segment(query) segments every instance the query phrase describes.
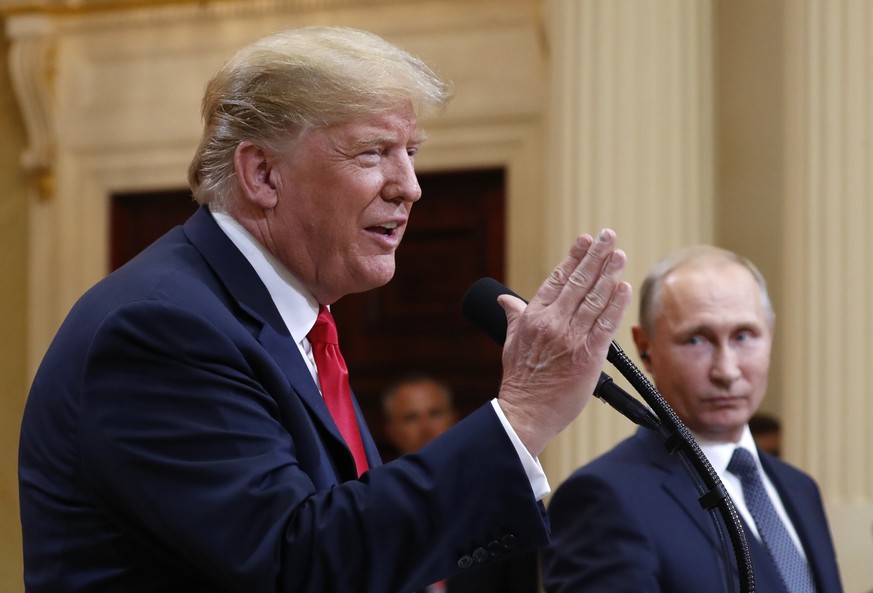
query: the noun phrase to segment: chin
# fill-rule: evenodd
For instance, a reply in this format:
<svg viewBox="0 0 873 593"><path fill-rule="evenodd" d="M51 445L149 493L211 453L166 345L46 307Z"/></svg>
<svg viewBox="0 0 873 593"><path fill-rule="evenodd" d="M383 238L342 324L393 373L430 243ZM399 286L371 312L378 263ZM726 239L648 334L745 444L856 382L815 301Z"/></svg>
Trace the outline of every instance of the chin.
<svg viewBox="0 0 873 593"><path fill-rule="evenodd" d="M390 269L377 269L369 268L363 273L357 274L353 289L347 291L347 293L363 293L386 285L394 277L394 266L391 266Z"/></svg>
<svg viewBox="0 0 873 593"><path fill-rule="evenodd" d="M362 276L370 286L367 290L383 286L389 282L394 277L396 268L393 254L390 256L382 256L371 262L369 264L363 272Z"/></svg>

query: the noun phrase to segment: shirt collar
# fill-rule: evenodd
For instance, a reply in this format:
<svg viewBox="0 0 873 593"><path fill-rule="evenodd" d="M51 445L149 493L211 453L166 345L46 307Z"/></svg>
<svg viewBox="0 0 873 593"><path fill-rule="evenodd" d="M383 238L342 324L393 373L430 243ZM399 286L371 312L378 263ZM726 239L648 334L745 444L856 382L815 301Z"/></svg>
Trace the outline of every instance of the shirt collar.
<svg viewBox="0 0 873 593"><path fill-rule="evenodd" d="M747 449L752 455L760 470L760 462L757 449L748 424L744 428L739 442L724 442L708 441L700 437L695 433L694 436L700 448L709 461L715 471L721 476L725 475L729 463L734 451L738 446Z"/></svg>
<svg viewBox="0 0 873 593"><path fill-rule="evenodd" d="M224 212L210 210L212 215L220 227L252 266L258 276L263 282L295 342L301 343L314 325L318 312L318 303L298 279L294 276L259 242L236 220L230 215Z"/></svg>

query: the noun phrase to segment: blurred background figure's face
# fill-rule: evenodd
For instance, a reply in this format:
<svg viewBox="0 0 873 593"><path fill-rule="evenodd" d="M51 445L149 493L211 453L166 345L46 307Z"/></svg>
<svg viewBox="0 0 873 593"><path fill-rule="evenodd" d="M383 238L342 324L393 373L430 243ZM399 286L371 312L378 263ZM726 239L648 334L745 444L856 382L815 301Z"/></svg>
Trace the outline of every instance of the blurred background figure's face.
<svg viewBox="0 0 873 593"><path fill-rule="evenodd" d="M778 457L781 453L781 440L778 432L771 432L755 435L754 438L757 446L762 450Z"/></svg>
<svg viewBox="0 0 873 593"><path fill-rule="evenodd" d="M453 425L456 420L455 412L446 393L436 384L429 381L421 381L401 386L396 392L388 405L386 431L387 437L400 454L415 452Z"/></svg>
<svg viewBox="0 0 873 593"><path fill-rule="evenodd" d="M655 319L654 336L649 336L640 327L634 328L634 337L639 350L648 354L646 365L657 387L685 424L699 436L707 440L737 442L746 423L758 408L766 392L773 328L767 317L759 288L750 272L740 264L719 263L710 265L686 265L671 272L664 282Z"/></svg>

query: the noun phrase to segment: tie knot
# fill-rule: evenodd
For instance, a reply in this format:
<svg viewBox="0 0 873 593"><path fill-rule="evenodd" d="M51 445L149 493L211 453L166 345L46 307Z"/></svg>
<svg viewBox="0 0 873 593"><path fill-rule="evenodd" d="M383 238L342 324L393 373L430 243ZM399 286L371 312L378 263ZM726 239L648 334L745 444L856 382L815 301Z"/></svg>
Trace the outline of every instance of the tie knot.
<svg viewBox="0 0 873 593"><path fill-rule="evenodd" d="M733 473L741 478L749 476L757 475L757 467L752 453L743 447L737 447L734 452L727 468L729 472Z"/></svg>
<svg viewBox="0 0 873 593"><path fill-rule="evenodd" d="M326 306L320 305L319 312L315 324L307 335L307 337L311 343L317 343L338 345L338 337L334 318Z"/></svg>

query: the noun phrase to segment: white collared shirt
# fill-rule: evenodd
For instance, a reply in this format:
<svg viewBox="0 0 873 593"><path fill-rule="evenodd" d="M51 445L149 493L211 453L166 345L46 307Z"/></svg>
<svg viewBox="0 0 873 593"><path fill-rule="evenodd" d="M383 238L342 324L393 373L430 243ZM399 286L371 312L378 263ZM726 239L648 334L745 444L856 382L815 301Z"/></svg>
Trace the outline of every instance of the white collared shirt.
<svg viewBox="0 0 873 593"><path fill-rule="evenodd" d="M233 217L224 212L210 211L219 226L251 265L267 289L282 318L308 366L314 381L318 386L317 369L307 335L314 325L318 314L319 304L300 282ZM550 486L538 459L531 456L509 423L495 397L491 404L513 444L526 473L536 499L541 500L550 493Z"/></svg>
<svg viewBox="0 0 873 593"><path fill-rule="evenodd" d="M299 349L317 385L317 370L309 341L307 335L314 325L318 314L319 304L300 282L236 220L227 213L211 211L211 213L219 226L253 267L256 273L266 287L286 326Z"/></svg>
<svg viewBox="0 0 873 593"><path fill-rule="evenodd" d="M738 512L743 518L752 534L760 541L760 536L755 523L744 500L740 478L726 470L735 449L739 446L746 449L752 454L766 490L777 512L799 552L805 557L805 553L795 528L785 509L784 505L775 487L763 469L754 440L748 427L746 425L739 443L718 443L706 441L694 435L701 449L718 475L732 499Z"/></svg>

